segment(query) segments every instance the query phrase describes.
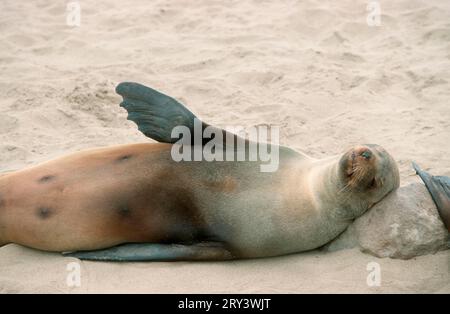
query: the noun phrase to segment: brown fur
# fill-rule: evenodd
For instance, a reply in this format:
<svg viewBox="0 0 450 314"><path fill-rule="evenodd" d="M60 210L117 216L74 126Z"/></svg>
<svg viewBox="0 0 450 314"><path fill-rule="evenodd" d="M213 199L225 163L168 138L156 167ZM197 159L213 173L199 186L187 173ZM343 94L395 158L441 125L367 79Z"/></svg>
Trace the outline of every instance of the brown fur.
<svg viewBox="0 0 450 314"><path fill-rule="evenodd" d="M195 213L195 200L189 190L189 184L185 184L180 176L174 174L175 164L170 158L170 144L136 144L93 150L75 154L7 175L0 179L1 210L0 219L6 227L4 234L5 242L12 242L50 251L98 249L126 242L165 242L179 239L188 240L197 237L202 224L201 216Z"/></svg>

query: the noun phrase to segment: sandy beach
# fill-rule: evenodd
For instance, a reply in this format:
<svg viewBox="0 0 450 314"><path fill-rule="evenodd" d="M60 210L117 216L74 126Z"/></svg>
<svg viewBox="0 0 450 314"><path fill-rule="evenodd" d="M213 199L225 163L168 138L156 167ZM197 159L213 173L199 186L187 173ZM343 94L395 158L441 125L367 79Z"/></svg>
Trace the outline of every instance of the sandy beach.
<svg viewBox="0 0 450 314"><path fill-rule="evenodd" d="M402 184L420 181L410 165L413 160L433 174L450 175L450 1L419 0L380 1L381 13L379 26L369 26L366 21L368 1L292 1L236 1L200 0L196 1L80 0L81 17L79 26L67 25L67 2L46 0L26 1L2 0L0 6L0 172L15 170L83 149L120 144L152 141L140 133L134 123L126 120L126 111L118 106L122 98L114 93L115 86L122 81L136 81L159 90L179 100L205 121L221 127L271 125L280 127L280 143L319 158L343 152L349 146L362 143L375 143L383 146L394 156L399 166ZM450 250L406 260L380 259L353 249L331 252L315 251L276 258L226 262L128 263L124 264L81 262L81 287L67 286L67 265L78 260L8 244L0 249L0 293L63 292L73 293L114 292L187 293L304 293L316 292L389 293L450 293ZM376 261L381 267L381 286L367 285L367 264Z"/></svg>

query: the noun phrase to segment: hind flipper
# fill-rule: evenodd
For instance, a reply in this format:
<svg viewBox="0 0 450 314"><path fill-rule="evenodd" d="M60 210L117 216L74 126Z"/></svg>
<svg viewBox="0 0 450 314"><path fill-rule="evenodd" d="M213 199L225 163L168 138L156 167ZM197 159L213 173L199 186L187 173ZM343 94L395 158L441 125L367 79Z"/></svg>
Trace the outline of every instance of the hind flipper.
<svg viewBox="0 0 450 314"><path fill-rule="evenodd" d="M193 129L196 116L183 105L171 97L165 95L153 89L137 83L129 82L122 82L116 88L116 92L124 98L120 105L128 111L128 119L136 123L140 131L148 137L160 142L173 143L179 140L171 138L172 129L176 126L184 125L191 129Z"/></svg>
<svg viewBox="0 0 450 314"><path fill-rule="evenodd" d="M433 176L426 172L421 169L417 164L413 162L413 166L417 174L420 176L431 195L436 205L440 215L445 225L450 233L450 178L443 176Z"/></svg>
<svg viewBox="0 0 450 314"><path fill-rule="evenodd" d="M205 242L191 245L175 244L161 244L153 243L131 244L125 244L106 249L94 251L84 251L64 253L65 256L78 258L82 260L101 261L129 262L140 261L179 261L186 260L198 261L205 260L228 260L233 258L232 254L226 249L222 243L216 242Z"/></svg>

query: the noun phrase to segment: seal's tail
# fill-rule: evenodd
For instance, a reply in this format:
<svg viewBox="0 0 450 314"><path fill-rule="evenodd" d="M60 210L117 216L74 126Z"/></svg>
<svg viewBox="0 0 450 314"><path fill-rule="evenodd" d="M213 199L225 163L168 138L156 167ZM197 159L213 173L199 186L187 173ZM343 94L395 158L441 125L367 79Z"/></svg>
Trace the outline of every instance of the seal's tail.
<svg viewBox="0 0 450 314"><path fill-rule="evenodd" d="M421 169L417 164L413 162L412 165L418 175L420 176L431 195L436 205L440 215L443 221L449 232L450 232L450 178L445 176L433 176L426 172Z"/></svg>

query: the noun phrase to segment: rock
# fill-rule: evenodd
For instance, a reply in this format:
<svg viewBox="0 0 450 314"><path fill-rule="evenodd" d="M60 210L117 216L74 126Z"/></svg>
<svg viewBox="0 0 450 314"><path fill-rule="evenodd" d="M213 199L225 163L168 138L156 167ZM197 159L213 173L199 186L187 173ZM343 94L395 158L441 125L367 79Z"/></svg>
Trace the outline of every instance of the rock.
<svg viewBox="0 0 450 314"><path fill-rule="evenodd" d="M363 215L354 221L344 233L323 248L326 250L331 251L347 248L358 247L363 251L379 257L386 257L408 259L416 256L434 253L449 247L449 234L440 218L435 205L429 193L422 183L412 183L393 192Z"/></svg>

